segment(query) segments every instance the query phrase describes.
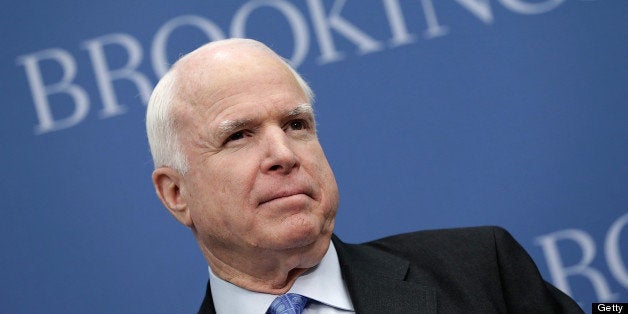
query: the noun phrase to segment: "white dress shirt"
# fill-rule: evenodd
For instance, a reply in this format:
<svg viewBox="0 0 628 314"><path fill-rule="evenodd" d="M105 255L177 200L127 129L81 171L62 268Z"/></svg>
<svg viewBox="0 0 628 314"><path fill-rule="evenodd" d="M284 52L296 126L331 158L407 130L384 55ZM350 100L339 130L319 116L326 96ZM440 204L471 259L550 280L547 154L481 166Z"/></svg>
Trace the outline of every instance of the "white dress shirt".
<svg viewBox="0 0 628 314"><path fill-rule="evenodd" d="M296 293L310 298L310 302L301 314L335 314L339 313L346 314L355 313L347 288L343 280L338 259L334 245L331 242L329 248L320 263L297 278L289 293ZM217 277L209 267L211 289L213 302L217 313L250 314L264 314L277 295L254 292L241 288Z"/></svg>

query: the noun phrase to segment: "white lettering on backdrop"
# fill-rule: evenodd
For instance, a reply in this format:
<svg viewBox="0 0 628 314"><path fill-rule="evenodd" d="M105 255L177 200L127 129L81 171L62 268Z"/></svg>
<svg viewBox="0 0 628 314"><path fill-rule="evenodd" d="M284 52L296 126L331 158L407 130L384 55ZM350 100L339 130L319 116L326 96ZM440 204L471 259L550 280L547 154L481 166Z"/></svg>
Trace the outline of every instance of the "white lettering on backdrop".
<svg viewBox="0 0 628 314"><path fill-rule="evenodd" d="M114 83L121 80L132 83L139 94L142 104L147 102L153 83L146 75L138 70L143 61L144 51L139 40L127 33L117 33L86 40L80 46L88 53L99 95L89 95L88 91L76 82L77 64L75 57L66 49L55 47L16 57L17 64L24 68L36 112L38 123L35 127L35 134L42 134L69 128L81 123L88 115L93 99L100 99L102 107L98 115L102 120L126 113L127 107L119 103ZM402 10L402 2L398 0L381 0L380 12L385 16L391 37L382 39L368 33L343 15L348 0L325 1L321 0L305 0L307 14L302 13L294 2L283 0L252 0L246 2L236 10L230 22L229 37L247 37L247 23L251 15L261 8L276 10L287 20L293 38L292 53L288 61L297 68L304 61L310 50L312 30L320 55L315 59L319 65L344 60L345 52L339 50L333 39L341 37L356 47L359 56L417 42L417 36L408 29L405 15L412 17L423 16L426 27L423 33L425 40L447 35L450 28L439 22L436 3L432 0L419 0L422 12L410 12ZM199 29L211 41L227 38L222 28L208 18L194 15L185 15L176 17L164 23L156 32L152 40L149 52L153 71L157 77L161 77L169 67L166 48L174 31L183 27ZM498 4L514 13L528 15L545 13L557 8L566 0L498 0ZM455 2L483 23L489 25L494 21L492 3L488 0L456 0ZM112 70L107 63L106 46L125 50L127 58L124 66ZM42 67L43 63L56 64L56 67ZM308 29L307 15L314 28ZM54 72L61 68L61 75ZM53 79L62 76L59 80Z"/></svg>
<svg viewBox="0 0 628 314"><path fill-rule="evenodd" d="M590 282L596 294L598 302L608 302L615 301L620 295L611 291L611 286L608 279L603 272L591 265L596 255L596 246L593 237L585 231L578 229L566 229L537 237L536 242L543 250L553 284L566 293L574 297L568 278L578 276L583 277ZM624 214L614 221L608 229L604 242L604 257L612 277L624 288L628 289L628 270L622 256L627 252L627 243L624 238L623 247L620 238L621 231L628 225L628 214ZM579 261L568 266L560 253L559 242L577 247L581 253L581 257Z"/></svg>

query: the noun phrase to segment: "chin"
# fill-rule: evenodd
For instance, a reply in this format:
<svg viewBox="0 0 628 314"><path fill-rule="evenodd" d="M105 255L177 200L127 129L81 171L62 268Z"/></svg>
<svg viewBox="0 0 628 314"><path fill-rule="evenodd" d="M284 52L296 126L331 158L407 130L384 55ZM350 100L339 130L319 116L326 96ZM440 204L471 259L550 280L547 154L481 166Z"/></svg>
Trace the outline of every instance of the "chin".
<svg viewBox="0 0 628 314"><path fill-rule="evenodd" d="M288 226L276 235L277 238L285 249L295 249L308 247L312 247L326 239L330 239L331 233L320 229L322 229L320 225L312 223L307 224L302 221L297 225L292 225Z"/></svg>

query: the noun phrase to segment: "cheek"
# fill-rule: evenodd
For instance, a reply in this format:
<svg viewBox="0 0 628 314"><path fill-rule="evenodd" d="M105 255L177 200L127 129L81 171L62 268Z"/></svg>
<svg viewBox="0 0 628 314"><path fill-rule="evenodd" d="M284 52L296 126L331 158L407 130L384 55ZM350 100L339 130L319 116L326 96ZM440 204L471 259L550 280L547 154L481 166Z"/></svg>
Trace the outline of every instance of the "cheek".
<svg viewBox="0 0 628 314"><path fill-rule="evenodd" d="M193 191L194 195L191 195L191 199L195 201L196 210L201 212L205 215L216 216L214 219L221 219L220 215L231 215L240 211L251 202L251 189L253 185L257 168L253 162L254 158L252 157L228 155L230 156L213 156L212 160L206 160L199 166L195 169L191 169L190 173L194 173L193 181L194 185Z"/></svg>
<svg viewBox="0 0 628 314"><path fill-rule="evenodd" d="M318 146L318 149L311 149L308 157L309 167L311 170L311 174L315 179L320 188L326 203L334 210L338 202L338 189L333 172L320 146Z"/></svg>
<svg viewBox="0 0 628 314"><path fill-rule="evenodd" d="M243 158L230 160L230 161L217 164L214 173L210 179L215 183L213 184L217 198L223 202L230 203L238 202L246 204L250 203L251 191L254 185L259 168L255 162L254 156L247 159Z"/></svg>
<svg viewBox="0 0 628 314"><path fill-rule="evenodd" d="M246 187L251 181L258 169L256 156L248 151L243 149L232 153L220 153L209 158L202 163L201 167L203 167L202 172L203 176L201 179L206 182L210 182L215 187L220 189L220 191L226 191L233 190L239 187Z"/></svg>
<svg viewBox="0 0 628 314"><path fill-rule="evenodd" d="M331 184L335 185L335 181L333 173L324 153L321 148L311 154L310 157L313 166L319 179L323 185L327 185Z"/></svg>

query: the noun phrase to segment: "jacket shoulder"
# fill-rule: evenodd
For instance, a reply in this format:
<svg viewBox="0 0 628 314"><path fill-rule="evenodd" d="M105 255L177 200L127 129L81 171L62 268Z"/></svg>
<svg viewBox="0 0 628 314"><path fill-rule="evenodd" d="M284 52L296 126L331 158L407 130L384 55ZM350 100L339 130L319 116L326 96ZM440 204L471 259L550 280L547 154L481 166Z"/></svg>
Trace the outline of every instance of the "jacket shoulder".
<svg viewBox="0 0 628 314"><path fill-rule="evenodd" d="M495 226L475 227L420 231L392 236L365 243L361 246L388 253L409 261L411 266L406 278L436 287L441 298L449 300L450 304L468 305L473 304L474 300L484 300L484 304L494 304L494 308L516 313L583 313L576 303L565 294L543 280L534 262L520 244L505 229Z"/></svg>
<svg viewBox="0 0 628 314"><path fill-rule="evenodd" d="M449 258L453 255L461 257L482 255L484 261L488 257L495 254L496 246L496 241L516 242L506 230L497 226L485 226L481 227L473 227L418 231L391 236L365 243L363 244L368 246L394 254L403 256L407 258L417 254L424 258L431 256L443 256Z"/></svg>

